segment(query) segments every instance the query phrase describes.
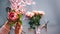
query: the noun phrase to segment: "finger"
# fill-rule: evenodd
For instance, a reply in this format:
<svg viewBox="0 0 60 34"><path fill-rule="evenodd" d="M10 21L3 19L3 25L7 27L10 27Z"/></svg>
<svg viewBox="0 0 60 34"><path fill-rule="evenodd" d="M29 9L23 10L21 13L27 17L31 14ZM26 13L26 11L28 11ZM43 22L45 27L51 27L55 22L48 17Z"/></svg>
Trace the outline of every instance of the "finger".
<svg viewBox="0 0 60 34"><path fill-rule="evenodd" d="M22 30L22 25L19 23L17 23L15 29L15 34L21 34Z"/></svg>

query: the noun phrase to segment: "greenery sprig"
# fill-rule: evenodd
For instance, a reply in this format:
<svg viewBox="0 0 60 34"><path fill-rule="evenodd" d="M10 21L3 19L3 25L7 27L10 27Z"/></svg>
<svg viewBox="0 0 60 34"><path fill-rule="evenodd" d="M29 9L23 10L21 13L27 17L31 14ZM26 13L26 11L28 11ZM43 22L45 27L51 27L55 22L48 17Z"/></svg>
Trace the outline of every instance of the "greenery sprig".
<svg viewBox="0 0 60 34"><path fill-rule="evenodd" d="M30 28L34 29L40 25L40 20L45 13L42 11L33 11L31 12L27 12L26 15L28 17L29 21Z"/></svg>
<svg viewBox="0 0 60 34"><path fill-rule="evenodd" d="M39 13L38 15L34 15L33 17L29 19L30 21L29 22L30 28L35 29L36 26L37 28L40 24L41 15Z"/></svg>

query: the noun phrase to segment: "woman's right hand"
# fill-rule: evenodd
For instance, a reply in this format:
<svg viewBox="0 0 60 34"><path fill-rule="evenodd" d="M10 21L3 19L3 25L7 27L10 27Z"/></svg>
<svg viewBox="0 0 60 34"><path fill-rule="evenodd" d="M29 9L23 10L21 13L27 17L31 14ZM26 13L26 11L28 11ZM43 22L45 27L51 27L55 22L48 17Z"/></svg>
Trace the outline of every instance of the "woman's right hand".
<svg viewBox="0 0 60 34"><path fill-rule="evenodd" d="M21 34L22 32L22 24L18 22L15 27L15 34Z"/></svg>

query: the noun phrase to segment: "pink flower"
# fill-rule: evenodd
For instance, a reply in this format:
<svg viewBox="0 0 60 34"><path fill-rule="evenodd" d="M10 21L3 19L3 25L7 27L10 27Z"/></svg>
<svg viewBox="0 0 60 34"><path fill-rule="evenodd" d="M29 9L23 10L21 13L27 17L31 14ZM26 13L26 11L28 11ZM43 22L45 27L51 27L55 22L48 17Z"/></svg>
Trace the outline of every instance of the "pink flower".
<svg viewBox="0 0 60 34"><path fill-rule="evenodd" d="M28 12L27 11L26 16L31 17L35 16L34 15L34 13L32 12Z"/></svg>
<svg viewBox="0 0 60 34"><path fill-rule="evenodd" d="M34 16L34 13L31 12L30 17Z"/></svg>
<svg viewBox="0 0 60 34"><path fill-rule="evenodd" d="M41 16L45 15L44 11L38 11L38 12Z"/></svg>
<svg viewBox="0 0 60 34"><path fill-rule="evenodd" d="M16 14L20 14L20 12L19 11L15 11Z"/></svg>
<svg viewBox="0 0 60 34"><path fill-rule="evenodd" d="M31 11L35 14L38 15L38 11Z"/></svg>
<svg viewBox="0 0 60 34"><path fill-rule="evenodd" d="M24 14L26 12L24 11L16 11L17 14Z"/></svg>
<svg viewBox="0 0 60 34"><path fill-rule="evenodd" d="M40 14L42 16L46 14L42 11L32 11L33 13L37 15Z"/></svg>
<svg viewBox="0 0 60 34"><path fill-rule="evenodd" d="M8 19L12 21L16 21L18 18L18 16L16 12L9 12L8 15Z"/></svg>

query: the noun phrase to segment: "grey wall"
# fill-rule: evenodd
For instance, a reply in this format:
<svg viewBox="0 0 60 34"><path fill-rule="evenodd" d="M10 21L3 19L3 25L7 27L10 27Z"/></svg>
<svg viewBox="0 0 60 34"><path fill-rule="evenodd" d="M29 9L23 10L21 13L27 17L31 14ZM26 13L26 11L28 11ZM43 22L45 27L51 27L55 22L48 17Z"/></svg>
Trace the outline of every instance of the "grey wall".
<svg viewBox="0 0 60 34"><path fill-rule="evenodd" d="M30 11L33 10L43 10L46 14L45 15L41 20L41 24L45 23L42 21L46 20L45 21L49 20L48 29L48 30L47 34L60 34L60 26L59 28L60 24L59 21L60 23L60 0L34 0L36 3L36 5L28 6L28 8ZM10 6L10 4L8 0L0 0L0 25L4 24L7 19L6 20L7 14L7 13L5 9L6 9L6 7ZM26 25L27 23L28 22L24 21L23 22L24 31L28 32L25 30L27 30L28 26ZM43 29L42 34L46 34L46 33ZM13 34L13 28L11 31L11 34ZM26 33L28 34L30 33ZM30 34L32 34L31 32Z"/></svg>

